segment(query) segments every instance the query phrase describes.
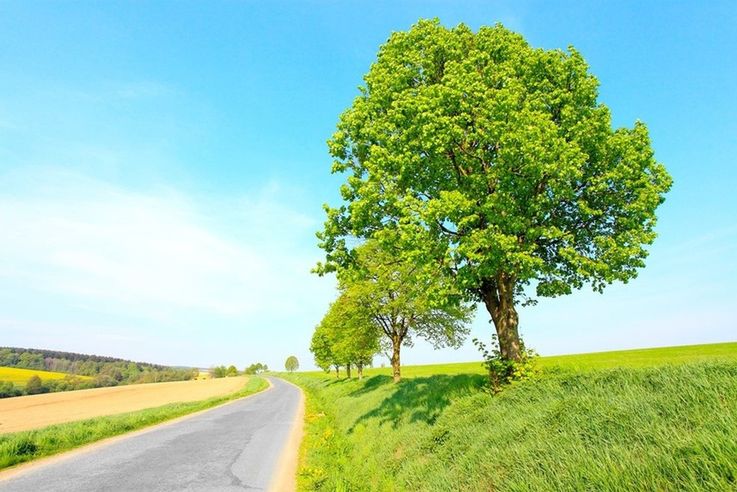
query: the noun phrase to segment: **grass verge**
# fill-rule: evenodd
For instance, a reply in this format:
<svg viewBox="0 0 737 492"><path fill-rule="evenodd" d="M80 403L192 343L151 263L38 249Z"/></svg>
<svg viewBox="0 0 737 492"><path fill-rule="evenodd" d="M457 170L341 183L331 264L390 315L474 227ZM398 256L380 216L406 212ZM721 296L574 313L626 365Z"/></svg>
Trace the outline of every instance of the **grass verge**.
<svg viewBox="0 0 737 492"><path fill-rule="evenodd" d="M237 392L200 401L175 403L138 411L49 426L40 429L0 435L0 470L18 464L65 451L106 438L136 430L188 414L213 407L226 402L258 392L268 387L267 381L259 377L250 377L245 386Z"/></svg>
<svg viewBox="0 0 737 492"><path fill-rule="evenodd" d="M571 368L543 372L537 379L514 385L495 397L483 390L483 376L471 374L440 374L405 379L396 386L388 376L376 375L359 382L300 374L285 377L303 387L307 395L306 420L298 483L300 490L699 490L737 490L737 369L737 361L713 360L627 368L575 370Z"/></svg>
<svg viewBox="0 0 737 492"><path fill-rule="evenodd" d="M569 370L608 369L619 367L641 368L703 361L737 361L737 342L664 347L579 354L538 357L538 365L545 370ZM440 374L450 375L457 374L485 374L482 362L471 362L402 366L402 378L422 377ZM376 367L364 369L365 376L392 375L392 367ZM319 377L325 376L321 370L301 373Z"/></svg>

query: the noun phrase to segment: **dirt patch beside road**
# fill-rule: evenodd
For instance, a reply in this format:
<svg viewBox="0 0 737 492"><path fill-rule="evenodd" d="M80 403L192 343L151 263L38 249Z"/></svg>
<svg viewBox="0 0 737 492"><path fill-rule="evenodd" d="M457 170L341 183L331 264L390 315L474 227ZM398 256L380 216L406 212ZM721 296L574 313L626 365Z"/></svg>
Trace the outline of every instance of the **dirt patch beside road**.
<svg viewBox="0 0 737 492"><path fill-rule="evenodd" d="M231 377L218 379L142 384L55 393L9 398L0 400L0 434L33 429L60 423L139 410L176 402L197 401L234 392L243 387L248 377Z"/></svg>

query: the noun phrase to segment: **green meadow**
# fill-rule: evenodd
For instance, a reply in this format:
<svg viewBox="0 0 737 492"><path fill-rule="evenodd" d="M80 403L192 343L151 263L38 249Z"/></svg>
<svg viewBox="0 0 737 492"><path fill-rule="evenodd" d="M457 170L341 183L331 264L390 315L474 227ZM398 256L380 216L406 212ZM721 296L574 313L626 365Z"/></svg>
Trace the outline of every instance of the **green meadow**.
<svg viewBox="0 0 737 492"><path fill-rule="evenodd" d="M737 342L679 346L565 355L538 357L538 364L541 369L571 369L578 370L626 367L635 368L703 361L714 361L718 360L737 361ZM485 374L481 362L462 362L456 363L402 366L402 377L431 376L441 374L447 375L460 374ZM379 375L391 375L391 367L367 368L363 373L368 376ZM313 376L325 376L323 371L312 371L301 373ZM341 372L341 377L346 375Z"/></svg>
<svg viewBox="0 0 737 492"><path fill-rule="evenodd" d="M495 396L485 389L485 378L479 363L452 364L403 367L403 381L393 385L387 368L370 369L363 381L339 379L323 373L298 373L286 377L306 390L307 398L306 431L302 447L299 486L303 490L689 490L737 491L737 343L717 344L597 353L539 358L540 373L532 379L513 384Z"/></svg>

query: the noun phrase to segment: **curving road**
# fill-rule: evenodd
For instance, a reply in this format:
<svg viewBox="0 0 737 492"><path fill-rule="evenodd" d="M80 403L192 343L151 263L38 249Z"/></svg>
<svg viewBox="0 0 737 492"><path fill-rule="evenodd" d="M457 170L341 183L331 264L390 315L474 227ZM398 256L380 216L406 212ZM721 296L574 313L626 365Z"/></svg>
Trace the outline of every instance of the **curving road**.
<svg viewBox="0 0 737 492"><path fill-rule="evenodd" d="M223 491L266 490L274 481L279 461L284 451L297 416L302 396L299 389L279 379L269 378L274 387L247 398L213 409L183 420L161 426L109 443L25 469L7 479L0 479L0 491Z"/></svg>

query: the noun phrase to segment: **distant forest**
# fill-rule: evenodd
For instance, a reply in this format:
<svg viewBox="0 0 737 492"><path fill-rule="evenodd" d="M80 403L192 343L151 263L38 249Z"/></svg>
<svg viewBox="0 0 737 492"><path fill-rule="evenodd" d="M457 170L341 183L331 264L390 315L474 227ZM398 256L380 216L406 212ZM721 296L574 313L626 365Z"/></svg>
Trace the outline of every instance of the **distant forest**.
<svg viewBox="0 0 737 492"><path fill-rule="evenodd" d="M0 347L0 366L60 372L70 374L67 378L56 380L43 380L39 388L34 380L31 392L41 392L60 391L127 384L187 380L197 377L198 369L178 368L103 356L49 350L9 347ZM91 379L77 377L88 375Z"/></svg>

